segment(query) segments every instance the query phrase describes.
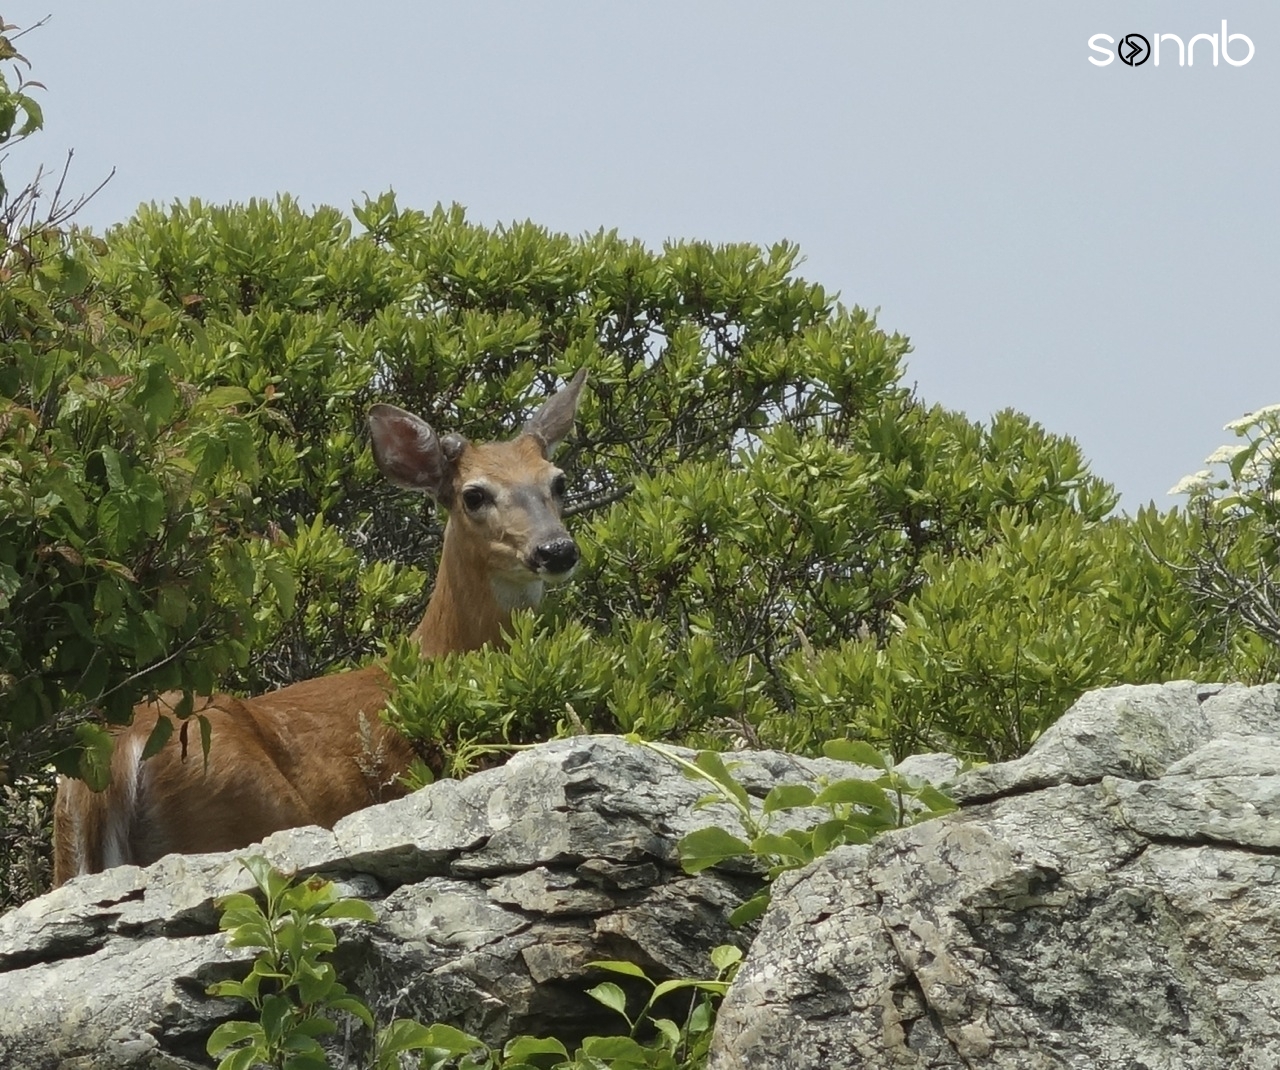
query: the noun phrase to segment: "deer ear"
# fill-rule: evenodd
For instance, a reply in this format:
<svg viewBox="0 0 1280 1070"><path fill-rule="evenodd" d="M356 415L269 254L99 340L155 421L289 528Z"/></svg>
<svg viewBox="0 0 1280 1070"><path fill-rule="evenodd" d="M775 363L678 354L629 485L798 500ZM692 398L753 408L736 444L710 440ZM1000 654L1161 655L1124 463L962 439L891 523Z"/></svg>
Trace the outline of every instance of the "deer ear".
<svg viewBox="0 0 1280 1070"><path fill-rule="evenodd" d="M524 433L533 437L542 444L544 457L550 458L556 448L572 429L582 389L586 379L586 368L578 371L568 385L545 401L539 409L524 425Z"/></svg>
<svg viewBox="0 0 1280 1070"><path fill-rule="evenodd" d="M374 459L379 469L389 481L402 488L427 493L444 503L451 491L454 462L461 451L461 445L450 454L430 426L418 416L392 405L375 403L368 413Z"/></svg>

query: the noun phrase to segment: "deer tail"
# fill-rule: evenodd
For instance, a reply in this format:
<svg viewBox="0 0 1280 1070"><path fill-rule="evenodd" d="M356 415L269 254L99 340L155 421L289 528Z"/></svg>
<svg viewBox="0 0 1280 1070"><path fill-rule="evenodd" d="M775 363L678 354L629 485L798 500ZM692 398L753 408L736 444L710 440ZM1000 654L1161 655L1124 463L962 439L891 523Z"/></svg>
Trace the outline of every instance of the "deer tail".
<svg viewBox="0 0 1280 1070"><path fill-rule="evenodd" d="M53 883L56 887L73 877L132 862L134 857L132 832L137 822L141 789L143 739L131 734L117 737L109 785L103 791L94 791L82 780L65 777L59 779L54 810L54 862Z"/></svg>

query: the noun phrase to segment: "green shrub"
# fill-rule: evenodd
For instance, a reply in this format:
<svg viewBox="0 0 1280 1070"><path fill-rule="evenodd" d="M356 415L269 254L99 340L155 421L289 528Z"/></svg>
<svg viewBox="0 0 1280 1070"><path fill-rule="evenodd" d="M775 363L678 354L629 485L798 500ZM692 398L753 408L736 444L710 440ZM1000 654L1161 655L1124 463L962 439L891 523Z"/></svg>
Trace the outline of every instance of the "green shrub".
<svg viewBox="0 0 1280 1070"><path fill-rule="evenodd" d="M43 697L22 732L69 704L118 716L150 688L225 685L254 691L358 663L410 629L424 601L441 525L423 504L380 483L364 448L363 413L374 398L391 397L444 428L484 437L505 434L553 381L585 363L594 385L563 463L578 479L568 507L585 553L579 576L549 615L564 634L517 633L510 658L472 654L464 671L433 666L395 704L406 728L450 739L528 742L564 723L710 742L732 738L812 749L833 733L865 737L897 751L939 746L992 757L1017 753L1085 687L1193 670L1200 648L1187 644L1185 606L1172 628L1151 627L1152 607L1175 590L1168 571L1154 573L1131 521L1107 518L1115 494L1088 471L1076 445L1010 412L983 426L916 400L898 384L907 343L792 275L795 249L674 243L656 253L605 232L574 240L527 224L491 230L468 223L460 209L408 212L386 195L356 208L364 233L330 208L307 213L288 199L239 207L148 208L109 235L105 253L70 243L79 291L103 310L97 335L82 315L33 354L11 335L0 374L17 434L5 441L22 479L11 486L5 582L40 627L9 646L10 675ZM35 646L38 637L66 635L61 648ZM62 461L42 474L38 457Z"/></svg>
<svg viewBox="0 0 1280 1070"><path fill-rule="evenodd" d="M1253 682L1274 680L1280 671L1280 417L1280 405L1268 405L1226 425L1243 442L1218 448L1205 462L1209 467L1180 481L1170 493L1187 493L1193 535L1189 561L1158 540L1152 541L1153 552L1174 566L1204 628L1229 666L1229 675Z"/></svg>

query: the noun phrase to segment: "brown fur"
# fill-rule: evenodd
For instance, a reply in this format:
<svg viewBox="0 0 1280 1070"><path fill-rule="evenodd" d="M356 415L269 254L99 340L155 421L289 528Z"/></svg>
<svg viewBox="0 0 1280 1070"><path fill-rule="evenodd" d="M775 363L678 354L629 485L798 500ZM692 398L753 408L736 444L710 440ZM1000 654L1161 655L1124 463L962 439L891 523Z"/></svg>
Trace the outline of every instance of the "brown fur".
<svg viewBox="0 0 1280 1070"><path fill-rule="evenodd" d="M198 701L195 709L211 721L211 744L206 764L193 723L185 748L176 732L154 757L140 763L137 758L158 717L173 710L180 696L170 694L136 707L133 723L116 736L110 786L96 794L79 780L61 779L54 811L54 883L123 863L146 865L171 852L194 853L239 849L281 829L310 824L328 827L352 811L404 792L398 780L416 755L410 743L381 721L389 684L385 671L376 665L303 682L258 697L242 699L220 694ZM549 400L514 441L476 446L437 438L420 419L389 406L376 406L372 414L375 456L383 472L396 483L422 490L451 505L437 581L423 619L414 633L427 657L499 643L513 608L539 602L544 581L564 579L534 567L534 550L568 541L552 486L558 471L547 457L570 428L584 376L580 372L569 386ZM473 486L483 487L491 502L473 514L458 498Z"/></svg>

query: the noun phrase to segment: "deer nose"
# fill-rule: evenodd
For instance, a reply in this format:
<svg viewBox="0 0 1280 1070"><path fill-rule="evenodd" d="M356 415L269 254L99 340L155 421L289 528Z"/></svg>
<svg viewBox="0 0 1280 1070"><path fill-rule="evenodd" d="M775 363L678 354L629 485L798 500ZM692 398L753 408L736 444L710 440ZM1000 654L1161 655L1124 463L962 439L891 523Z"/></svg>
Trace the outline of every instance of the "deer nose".
<svg viewBox="0 0 1280 1070"><path fill-rule="evenodd" d="M580 555L575 543L570 537L562 537L537 546L531 556L531 564L534 570L541 573L560 574L570 572L578 562Z"/></svg>

